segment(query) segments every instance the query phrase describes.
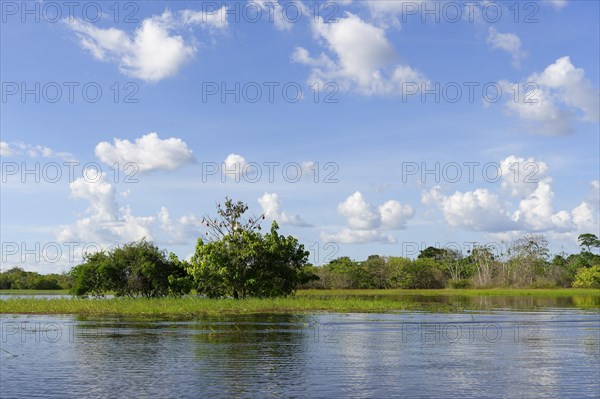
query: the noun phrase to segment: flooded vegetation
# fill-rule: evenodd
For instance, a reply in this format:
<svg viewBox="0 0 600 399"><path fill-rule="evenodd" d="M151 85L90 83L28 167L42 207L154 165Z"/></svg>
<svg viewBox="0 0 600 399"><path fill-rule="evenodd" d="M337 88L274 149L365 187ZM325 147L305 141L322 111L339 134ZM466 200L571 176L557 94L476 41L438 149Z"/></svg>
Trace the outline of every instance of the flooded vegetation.
<svg viewBox="0 0 600 399"><path fill-rule="evenodd" d="M173 319L189 319L204 315L274 313L356 312L373 313L394 313L413 310L435 312L460 312L468 310L487 310L500 309L523 310L555 308L600 309L600 291L591 289L529 290L470 290L311 290L299 291L295 296L274 298L218 299L201 298L196 296L155 298L115 298L111 297L82 299L77 297L51 296L40 298L22 295L3 295L1 313L42 314L73 314L107 316L166 317Z"/></svg>

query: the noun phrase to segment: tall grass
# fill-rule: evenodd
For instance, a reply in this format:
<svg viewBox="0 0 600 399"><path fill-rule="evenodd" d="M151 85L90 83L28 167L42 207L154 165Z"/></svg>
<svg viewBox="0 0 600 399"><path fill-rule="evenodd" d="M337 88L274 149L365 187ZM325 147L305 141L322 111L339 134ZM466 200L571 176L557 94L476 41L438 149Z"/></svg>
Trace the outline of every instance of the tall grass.
<svg viewBox="0 0 600 399"><path fill-rule="evenodd" d="M342 313L384 313L406 311L421 311L454 312L466 310L483 310L499 308L530 309L545 306L538 299L569 296L573 298L572 307L584 309L596 309L600 303L600 291L587 289L547 290L369 290L301 291L295 296L284 298L231 300L233 299L207 299L194 297L149 299L143 298L90 299L66 298L48 299L22 298L11 298L0 302L0 314L75 314L97 316L161 317L187 319L205 315L234 314L335 312ZM445 300L435 300L432 295L456 295L456 300L450 296ZM514 300L524 296L531 296L531 300L519 301ZM491 296L502 296L505 300L495 301ZM465 297L480 297L480 300L465 300Z"/></svg>
<svg viewBox="0 0 600 399"><path fill-rule="evenodd" d="M596 289L580 288L541 288L537 289L529 288L473 288L457 289L448 288L444 289L343 289L323 290L315 289L298 291L296 296L315 296L319 297L340 296L448 296L529 296L552 297L587 296L600 296L600 290Z"/></svg>

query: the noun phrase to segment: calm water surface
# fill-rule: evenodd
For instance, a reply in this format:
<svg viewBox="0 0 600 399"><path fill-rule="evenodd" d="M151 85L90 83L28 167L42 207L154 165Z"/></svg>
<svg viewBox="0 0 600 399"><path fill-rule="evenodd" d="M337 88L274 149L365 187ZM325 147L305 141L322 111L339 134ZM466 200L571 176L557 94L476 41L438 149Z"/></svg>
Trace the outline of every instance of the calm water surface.
<svg viewBox="0 0 600 399"><path fill-rule="evenodd" d="M598 312L562 309L539 312L497 312L450 314L423 313L375 314L269 315L211 317L185 322L112 319L86 319L74 316L45 316L3 315L0 363L0 397L5 398L193 398L334 397L379 398L396 397L465 398L469 397L508 398L596 398L600 396L600 316Z"/></svg>

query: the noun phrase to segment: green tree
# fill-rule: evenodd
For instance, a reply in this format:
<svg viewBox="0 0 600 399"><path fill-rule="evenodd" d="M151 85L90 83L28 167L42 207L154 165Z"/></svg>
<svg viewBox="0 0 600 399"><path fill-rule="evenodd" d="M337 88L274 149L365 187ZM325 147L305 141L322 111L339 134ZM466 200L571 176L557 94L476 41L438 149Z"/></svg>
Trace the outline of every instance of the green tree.
<svg viewBox="0 0 600 399"><path fill-rule="evenodd" d="M494 267L496 264L496 259L491 249L485 246L475 245L469 256L466 258L466 262L472 265L473 271L473 278L477 286L487 286L491 285L493 275Z"/></svg>
<svg viewBox="0 0 600 399"><path fill-rule="evenodd" d="M600 241L596 235L590 233L586 233L578 236L578 240L579 244L582 248L582 252L583 251L584 247L587 252L591 252L593 247L594 248L600 248Z"/></svg>
<svg viewBox="0 0 600 399"><path fill-rule="evenodd" d="M72 268L69 273L73 281L73 287L71 288L71 292L76 295L80 296L88 294L99 295L105 291L105 286L100 278L99 268L108 256L104 251L91 254L84 254L84 260L85 262Z"/></svg>
<svg viewBox="0 0 600 399"><path fill-rule="evenodd" d="M402 288L404 284L404 276L405 278L404 268L409 266L412 261L408 258L398 257L388 257L388 265L390 268L390 274L387 285L391 288Z"/></svg>
<svg viewBox="0 0 600 399"><path fill-rule="evenodd" d="M572 255L577 257L576 261L573 263L574 273L576 273L579 268L586 267L590 267L594 265L600 264L600 255L592 253L593 248L597 248L600 247L600 241L595 234L585 233L587 234L581 234L578 238L581 248L580 254Z"/></svg>
<svg viewBox="0 0 600 399"><path fill-rule="evenodd" d="M438 262L431 258L421 258L404 264L398 273L398 280L400 288L413 289L420 289L443 288L445 284L444 275Z"/></svg>
<svg viewBox="0 0 600 399"><path fill-rule="evenodd" d="M53 275L38 275L34 280L32 285L32 289L41 290L57 290L62 289L58 282L58 279Z"/></svg>
<svg viewBox="0 0 600 399"><path fill-rule="evenodd" d="M303 245L299 244L298 240L291 236L285 236L278 234L278 226L276 222L273 222L269 233L265 234L262 240L262 244L259 248L258 266L255 272L255 276L252 280L250 287L252 295L260 297L273 297L292 294L300 284L305 284L308 280L314 279L312 275L307 274L304 268L308 260L309 252L304 250Z"/></svg>
<svg viewBox="0 0 600 399"><path fill-rule="evenodd" d="M10 277L10 276L5 273L0 273L0 289L11 289L12 287L12 281Z"/></svg>
<svg viewBox="0 0 600 399"><path fill-rule="evenodd" d="M551 264L548 260L549 254L548 243L543 235L528 234L514 241L509 250L510 259L509 260L509 265L512 272L512 283L519 285L524 285L531 286L538 276L544 276L548 273Z"/></svg>
<svg viewBox="0 0 600 399"><path fill-rule="evenodd" d="M379 289L388 288L392 285L390 280L392 273L392 269L385 258L378 255L370 255L367 260L361 263L361 267L365 270L365 278L363 282L362 281L364 288L370 288Z"/></svg>
<svg viewBox="0 0 600 399"><path fill-rule="evenodd" d="M202 239L198 240L195 252L187 269L189 273L194 279L197 291L209 297L232 297L236 299L250 297L267 297L284 296L293 293L298 286L310 279L304 267L307 263L309 253L304 248L294 237L279 235L277 222L273 222L269 233L261 235L259 222L265 217L243 217L249 206L241 202L235 203L227 197L224 208L219 204L217 208L217 217L213 218L205 216L203 221L209 230L206 235L212 240L205 243Z"/></svg>
<svg viewBox="0 0 600 399"><path fill-rule="evenodd" d="M430 258L439 261L445 259L457 260L461 258L460 253L454 250L446 248L438 248L430 246L425 249L421 251L417 258L420 259L426 258Z"/></svg>
<svg viewBox="0 0 600 399"><path fill-rule="evenodd" d="M347 257L341 257L333 260L323 268L328 271L331 283L328 288L339 289L359 289L372 288L373 284L373 275L369 272L370 265L373 265L372 273L380 262L378 255L373 255L363 262L357 262Z"/></svg>
<svg viewBox="0 0 600 399"><path fill-rule="evenodd" d="M332 260L326 265L319 267L313 267L312 272L318 276L318 281L310 285L315 288L332 289L337 289L352 288L353 284L351 274L358 264L348 257L341 257Z"/></svg>

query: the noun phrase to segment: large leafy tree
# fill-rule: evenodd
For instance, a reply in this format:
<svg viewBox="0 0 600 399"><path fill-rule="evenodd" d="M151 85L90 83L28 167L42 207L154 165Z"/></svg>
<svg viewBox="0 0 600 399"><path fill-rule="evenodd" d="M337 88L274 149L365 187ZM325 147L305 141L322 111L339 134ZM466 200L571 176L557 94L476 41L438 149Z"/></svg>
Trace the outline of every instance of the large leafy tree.
<svg viewBox="0 0 600 399"><path fill-rule="evenodd" d="M248 206L242 202L235 203L227 197L224 206L218 205L216 218L205 216L203 221L207 228L208 240L198 239L195 252L188 267L189 274L193 276L198 292L209 297L231 297L235 298L284 296L293 293L298 286L312 277L305 272L304 266L307 262L309 253L304 248L294 237L279 235L277 222L273 222L270 232L265 235L261 234L260 222L264 217L245 217Z"/></svg>

